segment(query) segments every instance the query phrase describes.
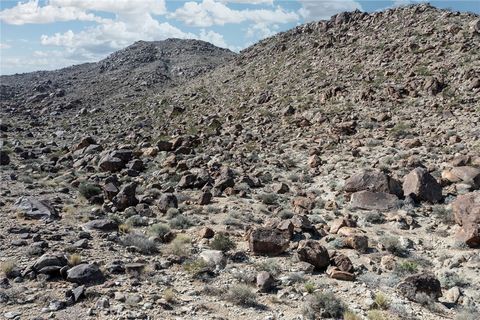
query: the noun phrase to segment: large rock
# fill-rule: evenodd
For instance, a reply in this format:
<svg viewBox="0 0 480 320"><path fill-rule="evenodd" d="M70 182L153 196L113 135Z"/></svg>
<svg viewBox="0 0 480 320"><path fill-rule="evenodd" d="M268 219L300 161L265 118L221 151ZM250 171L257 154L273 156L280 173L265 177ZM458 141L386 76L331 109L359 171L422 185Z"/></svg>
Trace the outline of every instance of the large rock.
<svg viewBox="0 0 480 320"><path fill-rule="evenodd" d="M366 190L374 192L392 193L400 197L403 195L401 184L396 180L390 177L384 173L379 171L373 170L366 170L353 175L345 181L344 190L348 192L356 192Z"/></svg>
<svg viewBox="0 0 480 320"><path fill-rule="evenodd" d="M55 269L58 273L61 268L67 265L67 261L66 257L62 254L53 254L49 253L43 255L35 261L34 265L33 263L32 269L38 273L51 273Z"/></svg>
<svg viewBox="0 0 480 320"><path fill-rule="evenodd" d="M227 259L222 251L218 250L205 250L200 253L199 258L203 260L208 266L219 268L223 268L225 267L227 263Z"/></svg>
<svg viewBox="0 0 480 320"><path fill-rule="evenodd" d="M452 175L457 178L466 183L470 184L473 188L477 189L480 188L480 169L474 167L466 166L461 166L459 167L455 167L450 170L451 175Z"/></svg>
<svg viewBox="0 0 480 320"><path fill-rule="evenodd" d="M428 273L421 273L413 275L406 278L401 282L397 286L398 291L408 299L412 301L419 302L418 295L421 294L425 294L429 296L434 299L436 299L442 296L441 287L439 280L433 275Z"/></svg>
<svg viewBox="0 0 480 320"><path fill-rule="evenodd" d="M285 233L277 229L273 229L261 227L257 227L249 232L249 247L252 252L257 255L264 255L273 256L278 255L282 253L288 248L289 244L289 236Z"/></svg>
<svg viewBox="0 0 480 320"><path fill-rule="evenodd" d="M102 171L115 172L122 170L125 166L125 163L122 159L108 155L105 155L99 162L99 167Z"/></svg>
<svg viewBox="0 0 480 320"><path fill-rule="evenodd" d="M351 201L351 205L355 208L363 209L368 210L378 210L385 211L393 209L398 206L398 197L392 194L383 192L360 191L352 194Z"/></svg>
<svg viewBox="0 0 480 320"><path fill-rule="evenodd" d="M10 158L8 154L5 150L0 150L0 165L8 165L10 162Z"/></svg>
<svg viewBox="0 0 480 320"><path fill-rule="evenodd" d="M455 221L462 227L461 231L459 235L466 244L471 247L480 247L480 190L463 195L458 196L456 200L452 204Z"/></svg>
<svg viewBox="0 0 480 320"><path fill-rule="evenodd" d="M71 268L67 272L67 279L68 281L80 284L97 284L102 283L105 279L103 274L99 268L96 264L81 264Z"/></svg>
<svg viewBox="0 0 480 320"><path fill-rule="evenodd" d="M137 205L139 202L135 195L136 186L137 186L135 182L132 182L122 187L122 188L118 194L112 199L112 201L116 208L120 211L124 211L126 208Z"/></svg>
<svg viewBox="0 0 480 320"><path fill-rule="evenodd" d="M300 261L308 262L309 263L316 267L314 268L320 269L324 268L328 266L330 262L330 258L327 249L318 242L313 240L302 240L299 245L297 249L297 255Z"/></svg>
<svg viewBox="0 0 480 320"><path fill-rule="evenodd" d="M114 231L118 230L118 224L116 221L109 219L97 219L88 222L83 225L83 229L87 231L94 230L106 232Z"/></svg>
<svg viewBox="0 0 480 320"><path fill-rule="evenodd" d="M16 208L21 211L25 218L34 219L43 219L50 220L60 218L55 208L46 200L39 200L35 198L31 197L20 197L15 203Z"/></svg>
<svg viewBox="0 0 480 320"><path fill-rule="evenodd" d="M406 175L404 179L403 186L404 195L412 197L415 201L428 201L434 203L439 202L442 198L442 189L440 185L433 176L432 176L423 168L416 168Z"/></svg>
<svg viewBox="0 0 480 320"><path fill-rule="evenodd" d="M169 208L178 208L178 202L177 198L174 194L168 193L164 193L160 198L157 205L160 211L165 213Z"/></svg>

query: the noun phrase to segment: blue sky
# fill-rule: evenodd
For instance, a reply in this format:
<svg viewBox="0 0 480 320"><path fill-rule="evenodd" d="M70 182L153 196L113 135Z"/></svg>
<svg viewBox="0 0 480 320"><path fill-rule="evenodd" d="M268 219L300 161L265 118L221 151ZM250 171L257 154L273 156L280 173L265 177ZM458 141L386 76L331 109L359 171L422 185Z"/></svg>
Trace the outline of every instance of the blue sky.
<svg viewBox="0 0 480 320"><path fill-rule="evenodd" d="M338 12L358 9L369 12L420 1L410 0L367 1L357 0L201 0L193 1L139 0L0 0L0 74L9 74L27 72L38 70L50 70L85 62L98 61L111 53L139 40L161 40L172 37L181 38L194 38L208 41L218 46L238 51L264 38L306 22L325 19ZM436 7L480 13L480 0L463 1L445 0L429 2Z"/></svg>

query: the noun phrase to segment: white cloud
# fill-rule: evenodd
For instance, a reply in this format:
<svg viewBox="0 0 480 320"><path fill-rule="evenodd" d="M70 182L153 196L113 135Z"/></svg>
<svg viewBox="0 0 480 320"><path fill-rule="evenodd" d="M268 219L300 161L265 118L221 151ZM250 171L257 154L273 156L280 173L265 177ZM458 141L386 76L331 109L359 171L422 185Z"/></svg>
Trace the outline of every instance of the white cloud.
<svg viewBox="0 0 480 320"><path fill-rule="evenodd" d="M247 28L246 36L250 38L264 38L269 37L273 35L278 32L279 25L274 25L270 26L264 23L256 23L258 24L253 24Z"/></svg>
<svg viewBox="0 0 480 320"><path fill-rule="evenodd" d="M31 0L24 3L18 3L16 6L0 11L0 21L4 22L8 24L19 25L35 23L37 24L50 23L58 21L74 21L72 20L89 21L102 22L104 19L86 11L75 7L62 7L49 5L43 6L39 6L39 0Z"/></svg>
<svg viewBox="0 0 480 320"><path fill-rule="evenodd" d="M0 43L0 49L7 49L11 48L11 45L4 43Z"/></svg>
<svg viewBox="0 0 480 320"><path fill-rule="evenodd" d="M297 21L299 18L298 13L286 11L278 5L274 10L262 9L252 9L235 10L230 8L223 3L212 0L204 0L201 2L187 2L180 8L170 14L170 17L180 20L188 25L200 27L206 27L214 25L224 25L230 23L240 23L246 21L252 21L256 23L285 23Z"/></svg>
<svg viewBox="0 0 480 320"><path fill-rule="evenodd" d="M299 11L300 15L305 19L305 22L328 19L333 15L345 11L352 11L356 9L362 10L361 4L356 1L352 0L341 0L343 1L335 0L322 1L306 0L299 0L303 7Z"/></svg>
<svg viewBox="0 0 480 320"><path fill-rule="evenodd" d="M220 34L211 30L207 31L205 29L201 29L199 36L199 39L205 41L209 42L215 45L220 47L227 48L228 46L225 41L223 35Z"/></svg>

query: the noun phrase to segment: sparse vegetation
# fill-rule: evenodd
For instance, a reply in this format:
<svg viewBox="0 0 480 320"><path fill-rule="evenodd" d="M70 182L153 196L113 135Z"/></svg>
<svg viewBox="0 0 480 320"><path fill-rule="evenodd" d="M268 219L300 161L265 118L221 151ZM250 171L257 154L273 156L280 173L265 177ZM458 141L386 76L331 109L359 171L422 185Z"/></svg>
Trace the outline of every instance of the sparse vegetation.
<svg viewBox="0 0 480 320"><path fill-rule="evenodd" d="M257 297L253 290L247 285L243 284L238 284L230 287L225 295L225 300L226 300L235 304L243 306L253 306L257 304Z"/></svg>
<svg viewBox="0 0 480 320"><path fill-rule="evenodd" d="M156 252L157 252L157 248L154 242L149 239L145 236L140 234L135 233L131 233L127 235L122 239L123 246L130 246L136 248L140 253L147 254L152 254Z"/></svg>
<svg viewBox="0 0 480 320"><path fill-rule="evenodd" d="M377 292L375 295L374 300L374 307L375 309L386 310L388 309L390 305L390 301L385 294L381 292Z"/></svg>
<svg viewBox="0 0 480 320"><path fill-rule="evenodd" d="M210 247L215 250L228 251L233 249L236 247L236 243L232 240L226 235L222 234L217 234L210 243Z"/></svg>
<svg viewBox="0 0 480 320"><path fill-rule="evenodd" d="M379 242L384 246L387 251L397 256L402 257L407 256L408 252L406 248L401 244L399 238L395 236L385 236L381 238L380 238Z"/></svg>
<svg viewBox="0 0 480 320"><path fill-rule="evenodd" d="M76 254L73 254L69 256L68 261L68 265L72 267L78 265L82 263L82 259L80 255Z"/></svg>
<svg viewBox="0 0 480 320"><path fill-rule="evenodd" d="M14 261L9 260L9 261L2 262L0 265L0 269L1 271L5 276L5 277L10 278L14 275L14 271L16 268L17 267Z"/></svg>
<svg viewBox="0 0 480 320"><path fill-rule="evenodd" d="M102 193L102 190L99 185L86 182L82 182L81 184L80 182L79 189L78 187L79 192L84 198L89 199Z"/></svg>
<svg viewBox="0 0 480 320"><path fill-rule="evenodd" d="M148 230L150 234L157 237L162 238L169 232L170 232L170 227L166 224L154 224L150 226Z"/></svg>
<svg viewBox="0 0 480 320"><path fill-rule="evenodd" d="M320 314L324 315L326 317L337 318L341 318L346 308L344 304L340 299L336 298L334 294L330 292L324 292L320 293L316 293L312 295L308 298L303 310L304 316L309 319L317 319L317 315Z"/></svg>

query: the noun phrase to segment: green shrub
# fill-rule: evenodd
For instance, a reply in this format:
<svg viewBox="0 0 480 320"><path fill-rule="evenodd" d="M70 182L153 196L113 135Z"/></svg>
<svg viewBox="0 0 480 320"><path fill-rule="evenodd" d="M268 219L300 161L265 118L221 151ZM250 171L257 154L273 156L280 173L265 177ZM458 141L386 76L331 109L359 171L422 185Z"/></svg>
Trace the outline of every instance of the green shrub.
<svg viewBox="0 0 480 320"><path fill-rule="evenodd" d="M408 253L407 249L401 244L398 237L394 236L385 236L380 239L379 242L384 246L386 250L395 255L401 257L406 256Z"/></svg>
<svg viewBox="0 0 480 320"><path fill-rule="evenodd" d="M375 295L374 302L374 309L386 310L388 309L390 305L390 301L386 295L381 292L377 292Z"/></svg>
<svg viewBox="0 0 480 320"><path fill-rule="evenodd" d="M182 214L178 214L178 215L171 219L169 222L170 227L174 229L187 229L192 226L194 225L194 223L191 218L188 217Z"/></svg>
<svg viewBox="0 0 480 320"><path fill-rule="evenodd" d="M170 232L170 227L166 224L154 224L149 227L148 231L152 236L156 236L162 238L169 232Z"/></svg>
<svg viewBox="0 0 480 320"><path fill-rule="evenodd" d="M229 301L235 304L243 306L253 306L257 304L257 297L255 293L248 285L242 284L232 285L225 294L225 300Z"/></svg>
<svg viewBox="0 0 480 320"><path fill-rule="evenodd" d="M326 292L322 293L316 293L310 296L305 305L303 312L304 316L308 319L318 319L319 314L323 316L337 319L342 317L346 309L345 305L340 299L336 298L334 294L330 292Z"/></svg>
<svg viewBox="0 0 480 320"><path fill-rule="evenodd" d="M210 243L210 247L215 250L220 250L225 252L236 248L236 243L232 240L226 235L221 234L217 234Z"/></svg>
<svg viewBox="0 0 480 320"><path fill-rule="evenodd" d="M134 233L132 233L125 236L122 241L123 245L127 246L131 246L135 247L138 251L144 254L151 254L157 252L157 248L154 242L149 239L143 235Z"/></svg>
<svg viewBox="0 0 480 320"><path fill-rule="evenodd" d="M396 265L395 272L400 275L415 273L418 271L418 265L416 262L412 261L402 261Z"/></svg>
<svg viewBox="0 0 480 320"><path fill-rule="evenodd" d="M84 198L89 199L94 196L98 195L102 193L102 190L100 186L96 184L86 183L88 182L81 182L79 186L79 192Z"/></svg>
<svg viewBox="0 0 480 320"><path fill-rule="evenodd" d="M277 203L277 195L273 193L262 193L257 196L257 197L263 204L268 205L273 205Z"/></svg>

